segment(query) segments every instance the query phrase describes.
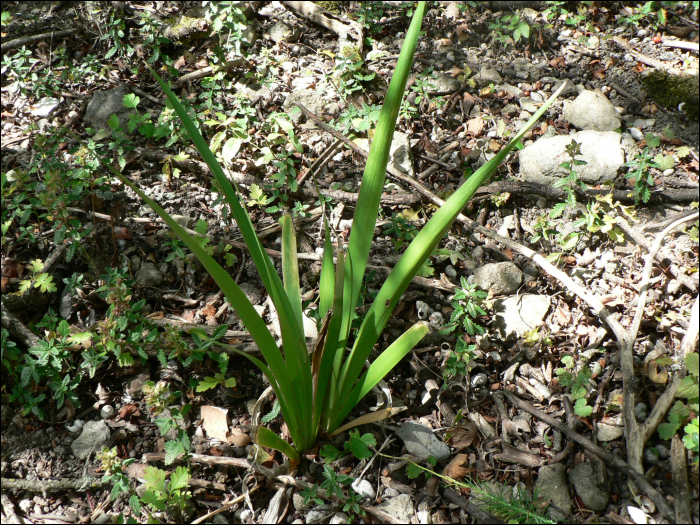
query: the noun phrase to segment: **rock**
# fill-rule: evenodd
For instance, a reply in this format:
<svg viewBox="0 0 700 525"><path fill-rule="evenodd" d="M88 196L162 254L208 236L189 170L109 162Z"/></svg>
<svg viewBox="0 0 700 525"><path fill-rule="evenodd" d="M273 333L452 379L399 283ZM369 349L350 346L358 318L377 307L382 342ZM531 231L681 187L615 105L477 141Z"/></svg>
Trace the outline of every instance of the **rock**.
<svg viewBox="0 0 700 525"><path fill-rule="evenodd" d="M644 135L640 129L636 127L632 127L628 129L628 131L634 140L639 141L643 140L644 139Z"/></svg>
<svg viewBox="0 0 700 525"><path fill-rule="evenodd" d="M507 237L509 236L509 231L515 229L515 223L513 215L508 215L503 218L503 223L499 229L497 233L502 236Z"/></svg>
<svg viewBox="0 0 700 525"><path fill-rule="evenodd" d="M207 35L210 25L209 21L198 13L192 11L187 14L194 16L179 15L168 17L163 20L163 36L168 39L182 45L187 45L196 39Z"/></svg>
<svg viewBox="0 0 700 525"><path fill-rule="evenodd" d="M71 317L73 313L74 303L77 304L81 301L79 297L76 293L69 293L67 286L61 294L59 305L59 314L62 318L67 320Z"/></svg>
<svg viewBox="0 0 700 525"><path fill-rule="evenodd" d="M501 115L511 117L517 115L518 111L518 109L516 105L512 104L507 104L507 105L503 107L501 111Z"/></svg>
<svg viewBox="0 0 700 525"><path fill-rule="evenodd" d="M568 515L572 509L572 499L570 495L564 465L560 463L540 467L538 478L535 484L539 497L543 500L551 499L552 503Z"/></svg>
<svg viewBox="0 0 700 525"><path fill-rule="evenodd" d="M605 442L612 441L620 437L624 434L624 430L621 426L613 425L608 424L599 422L597 426L597 440Z"/></svg>
<svg viewBox="0 0 700 525"><path fill-rule="evenodd" d="M333 512L328 505L321 505L309 511L306 516L306 523L309 524L322 523L326 523Z"/></svg>
<svg viewBox="0 0 700 525"><path fill-rule="evenodd" d="M562 86L563 82L567 84L561 92L560 97L563 97L570 94L577 94L578 92L574 83L567 79L565 80L561 80L553 79L555 83L554 87L552 88L552 92L555 92ZM540 80L543 81L543 79Z"/></svg>
<svg viewBox="0 0 700 525"><path fill-rule="evenodd" d="M519 268L512 262L503 262L501 263L493 263L487 264L478 268L474 271L474 279L480 288L487 291L491 289L494 295L508 295L516 292L520 286L522 282L523 275Z"/></svg>
<svg viewBox="0 0 700 525"><path fill-rule="evenodd" d="M442 73L436 73L434 78L427 79L427 93L431 94L442 93L451 93L460 89L462 85L460 81L448 74Z"/></svg>
<svg viewBox="0 0 700 525"><path fill-rule="evenodd" d="M488 380L488 377L483 372L472 377L471 386L471 387L475 389L483 386L487 384Z"/></svg>
<svg viewBox="0 0 700 525"><path fill-rule="evenodd" d="M46 97L29 106L31 114L38 117L45 117L51 114L52 111L59 105L60 101L59 99L48 97ZM39 119L38 126L41 131L45 131L51 122L47 119Z"/></svg>
<svg viewBox="0 0 700 525"><path fill-rule="evenodd" d="M235 91L239 96L243 96L248 99L251 106L255 105L262 99L266 100L272 98L272 91L269 86L267 86L255 83L256 84L245 85L237 82L234 86Z"/></svg>
<svg viewBox="0 0 700 525"><path fill-rule="evenodd" d="M527 111L534 114L538 109L538 107L533 100L529 97L523 97L519 99L519 103L523 110Z"/></svg>
<svg viewBox="0 0 700 525"><path fill-rule="evenodd" d="M171 216L178 224L184 228L192 228L192 227L194 223L194 219L188 216L174 214L174 215Z"/></svg>
<svg viewBox="0 0 700 525"><path fill-rule="evenodd" d="M130 116L138 114L135 108L128 108L124 107L123 102L124 96L131 93L125 86L120 85L114 89L98 91L94 94L86 109L84 120L86 127L93 128L94 132L111 129L107 122L112 114L116 114L119 120L119 125L126 131Z"/></svg>
<svg viewBox="0 0 700 525"><path fill-rule="evenodd" d="M262 304L263 298L263 293L261 289L251 283L246 281L239 284L240 288L246 296L250 302L254 305L258 305Z"/></svg>
<svg viewBox="0 0 700 525"><path fill-rule="evenodd" d="M285 100L283 107L288 111L296 107L297 102L305 106L310 111L316 115L320 116L324 115L337 116L340 111L340 105L336 102L331 102L323 99L322 93L314 90L300 89L290 93ZM303 115L300 111L289 114L293 123L298 123L302 120Z"/></svg>
<svg viewBox="0 0 700 525"><path fill-rule="evenodd" d="M494 313L496 314L492 326L500 331L503 337L507 337L514 332L517 337L521 337L526 333L542 325L545 316L550 306L550 300L549 296L526 294L525 295L509 297L505 299L498 300L494 302Z"/></svg>
<svg viewBox="0 0 700 525"><path fill-rule="evenodd" d="M393 137L390 149L390 157L389 161L392 166L399 171L411 177L415 176L414 166L409 136L404 133L396 131Z"/></svg>
<svg viewBox="0 0 700 525"><path fill-rule="evenodd" d="M278 21L269 29L269 33L267 35L273 42L278 43L286 40L289 41L293 41L294 32L291 26L286 23L282 21Z"/></svg>
<svg viewBox="0 0 700 525"><path fill-rule="evenodd" d="M432 455L439 461L443 461L449 458L450 454L450 450L448 446L437 438L432 430L418 423L412 422L407 422L398 429L396 433L404 442L407 450L410 454L417 457L421 461L425 460Z"/></svg>
<svg viewBox="0 0 700 525"><path fill-rule="evenodd" d="M499 73L495 69L487 67L483 67L476 75L472 77L480 87L488 86L490 84L497 84L501 83L503 79Z"/></svg>
<svg viewBox="0 0 700 525"><path fill-rule="evenodd" d="M563 114L564 118L578 128L584 130L611 131L620 128L620 116L610 101L603 94L593 91L584 91L572 102L565 101L564 104Z"/></svg>
<svg viewBox="0 0 700 525"><path fill-rule="evenodd" d="M608 182L617 178L619 171L626 171L624 164L633 158L638 151L636 144L630 135L607 131L602 132L590 130L540 139L532 145L525 147L520 153L520 173L525 181L551 186L558 179L568 175L568 171L560 165L571 160L565 147L574 140L581 145L581 154L576 156L576 160L584 160L587 164L576 166L575 170L583 182L592 185Z"/></svg>
<svg viewBox="0 0 700 525"><path fill-rule="evenodd" d="M299 492L295 492L292 497L292 503L294 508L298 511L304 511L308 509L310 505L304 503L304 498Z"/></svg>
<svg viewBox="0 0 700 525"><path fill-rule="evenodd" d="M329 522L330 525L336 525L348 523L348 515L342 512L337 512L337 513L333 515Z"/></svg>
<svg viewBox="0 0 700 525"><path fill-rule="evenodd" d="M164 278L163 274L151 263L143 263L141 268L135 275L138 286L151 287L157 287L163 282Z"/></svg>
<svg viewBox="0 0 700 525"><path fill-rule="evenodd" d="M607 488L603 489L596 482L596 477L593 466L589 461L575 466L570 472L569 477L570 481L574 484L575 489L587 509L598 512L605 510L609 499L609 492Z"/></svg>
<svg viewBox="0 0 700 525"><path fill-rule="evenodd" d="M523 95L523 91L519 88L515 86L508 84L499 84L495 86L496 92L503 92L511 98L517 98ZM513 105L513 106L517 111L517 106Z"/></svg>
<svg viewBox="0 0 700 525"><path fill-rule="evenodd" d="M655 445L660 458L660 459L664 460L668 458L670 454L668 448L662 444Z"/></svg>
<svg viewBox="0 0 700 525"><path fill-rule="evenodd" d="M129 258L129 262L130 266L132 272L137 272L141 267L141 260L139 256L135 254ZM184 274L184 269L183 272Z"/></svg>
<svg viewBox="0 0 700 525"><path fill-rule="evenodd" d="M104 420L92 421L85 423L81 434L71 445L72 452L79 460L86 460L91 452L100 451L103 446L107 443L110 438L110 430Z"/></svg>
<svg viewBox="0 0 700 525"><path fill-rule="evenodd" d="M367 498L373 501L377 495L373 486L369 481L362 479L356 479L351 486L355 492L364 498Z"/></svg>
<svg viewBox="0 0 700 525"><path fill-rule="evenodd" d="M396 519L398 523L410 523L411 519L415 514L413 503L410 496L407 494L400 494L400 495L385 501L376 506L378 508L389 514Z"/></svg>

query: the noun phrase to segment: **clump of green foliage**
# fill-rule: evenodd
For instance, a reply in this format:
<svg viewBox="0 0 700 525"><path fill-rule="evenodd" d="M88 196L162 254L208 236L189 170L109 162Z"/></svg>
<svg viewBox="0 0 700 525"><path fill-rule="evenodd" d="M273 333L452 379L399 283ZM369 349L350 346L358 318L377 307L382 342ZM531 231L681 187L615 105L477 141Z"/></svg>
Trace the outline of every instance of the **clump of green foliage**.
<svg viewBox="0 0 700 525"><path fill-rule="evenodd" d="M671 408L668 415L668 422L658 426L659 435L663 440L671 439L683 426L684 432L683 441L687 449L694 454L694 462L697 468L699 463L700 453L700 438L698 418L700 411L698 381L700 375L698 354L694 352L687 355L685 359L685 365L688 375L682 379L681 383L676 392L676 398L685 399L685 402L678 400Z"/></svg>
<svg viewBox="0 0 700 525"><path fill-rule="evenodd" d="M572 371L575 365L573 357L568 355L564 355L561 360L565 365L566 368L560 368L556 369L560 384L565 387L570 387L571 396L574 401L574 412L581 417L587 417L591 415L593 410L588 404L587 399L590 387L589 382L592 376L592 372L588 366L581 366L579 372L575 374Z"/></svg>
<svg viewBox="0 0 700 525"><path fill-rule="evenodd" d="M440 332L444 334L451 333L459 329L454 348L449 354L445 362L443 373L445 379L457 376L465 376L469 371L471 362L475 357L476 345L468 343L463 334L472 335L485 333L485 328L479 324L478 317L487 314L483 307L488 294L481 290L477 289L477 283L469 284L463 276L460 287L452 298L452 310L450 320Z"/></svg>

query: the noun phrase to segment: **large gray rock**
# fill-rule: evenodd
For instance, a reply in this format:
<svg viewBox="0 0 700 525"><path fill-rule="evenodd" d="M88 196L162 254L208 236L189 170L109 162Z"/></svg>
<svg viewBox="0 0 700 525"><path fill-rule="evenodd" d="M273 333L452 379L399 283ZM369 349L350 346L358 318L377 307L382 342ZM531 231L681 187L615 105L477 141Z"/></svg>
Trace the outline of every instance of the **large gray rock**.
<svg viewBox="0 0 700 525"><path fill-rule="evenodd" d="M490 288L494 295L508 295L516 292L522 283L523 275L521 270L512 262L502 262L500 263L490 263L475 269L473 276L475 281L481 289L488 291Z"/></svg>
<svg viewBox="0 0 700 525"><path fill-rule="evenodd" d="M541 295L524 294L526 295L514 296L499 300L494 302L494 310L495 316L492 327L498 330L504 338L509 336L511 333L515 333L517 337L522 337L527 333L541 326L550 306L550 297Z"/></svg>
<svg viewBox="0 0 700 525"><path fill-rule="evenodd" d="M390 149L390 162L393 167L399 171L411 177L415 176L412 152L410 144L410 140L409 136L401 132L395 132L392 141Z"/></svg>
<svg viewBox="0 0 700 525"><path fill-rule="evenodd" d="M608 99L600 93L592 91L583 91L573 102L565 101L564 104L563 114L564 118L575 126L580 129L603 131L611 131L620 128L620 116Z"/></svg>
<svg viewBox="0 0 700 525"><path fill-rule="evenodd" d="M164 275L151 263L143 263L140 270L136 272L135 277L138 285L148 287L156 287L163 283Z"/></svg>
<svg viewBox="0 0 700 525"><path fill-rule="evenodd" d="M119 120L119 124L126 132L129 119L131 114L137 114L136 108L125 108L123 104L124 96L131 93L126 87L120 85L114 89L98 91L94 94L86 109L84 120L86 127L91 127L96 133L103 129L108 131L111 129L107 122L112 114L116 114Z"/></svg>
<svg viewBox="0 0 700 525"><path fill-rule="evenodd" d="M606 509L609 498L609 489L605 483L600 481L595 473L593 465L589 461L575 466L570 472L569 477L582 501L586 508L592 511L600 512Z"/></svg>
<svg viewBox="0 0 700 525"><path fill-rule="evenodd" d="M550 499L553 504L568 515L571 513L573 503L569 491L564 464L558 463L551 465L540 466L538 478L535 484L535 488L540 499L545 500Z"/></svg>
<svg viewBox="0 0 700 525"><path fill-rule="evenodd" d="M407 450L410 454L417 457L421 461L428 459L431 455L439 461L443 461L450 457L450 450L448 446L437 438L432 430L418 423L412 422L407 422L398 429L396 433L404 442Z"/></svg>
<svg viewBox="0 0 700 525"><path fill-rule="evenodd" d="M410 523L415 512L411 496L407 494L402 494L382 502L378 505L376 507L386 512L396 519L398 523Z"/></svg>
<svg viewBox="0 0 700 525"><path fill-rule="evenodd" d="M541 139L521 151L519 156L520 162L520 173L525 181L546 185L550 185L560 178L568 175L568 171L560 165L571 160L566 148L573 139L581 145L581 154L576 156L576 160L582 160L588 163L574 168L580 179L587 184L594 185L614 180L620 172L626 172L625 163L633 158L638 151L636 144L630 135L607 131L602 132L589 130Z"/></svg>
<svg viewBox="0 0 700 525"><path fill-rule="evenodd" d="M599 441L605 442L612 441L621 437L624 433L624 429L622 426L606 424L607 423L598 423L596 436Z"/></svg>
<svg viewBox="0 0 700 525"><path fill-rule="evenodd" d="M426 81L428 85L427 91L429 94L444 93L451 93L461 88L461 82L457 79L448 74L442 73L437 73L434 78L430 78Z"/></svg>
<svg viewBox="0 0 700 525"><path fill-rule="evenodd" d="M472 77L480 87L487 86L491 84L500 84L503 80L501 76L496 69L488 67L483 67L477 74Z"/></svg>
<svg viewBox="0 0 700 525"><path fill-rule="evenodd" d="M86 460L91 453L99 452L103 446L107 443L110 438L110 430L104 420L92 421L85 423L81 435L71 444L71 448L75 457L81 460Z"/></svg>
<svg viewBox="0 0 700 525"><path fill-rule="evenodd" d="M314 90L304 89L297 89L289 94L283 103L283 107L289 112L292 108L296 108L296 102L300 103L317 116L329 115L334 117L338 115L340 111L340 105L336 102L330 102L324 99L321 93ZM297 111L289 114L293 123L299 123L304 117L300 111Z"/></svg>

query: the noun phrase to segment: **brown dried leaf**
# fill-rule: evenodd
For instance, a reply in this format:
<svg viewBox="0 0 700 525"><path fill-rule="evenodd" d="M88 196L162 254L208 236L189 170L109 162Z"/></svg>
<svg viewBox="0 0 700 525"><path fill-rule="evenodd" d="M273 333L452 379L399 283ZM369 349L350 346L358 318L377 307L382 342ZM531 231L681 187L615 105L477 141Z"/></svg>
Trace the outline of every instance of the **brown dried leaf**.
<svg viewBox="0 0 700 525"><path fill-rule="evenodd" d="M442 475L456 480L463 479L472 470L466 465L464 464L468 462L468 454L457 454L443 470Z"/></svg>
<svg viewBox="0 0 700 525"><path fill-rule="evenodd" d="M180 56L174 63L173 61L173 67L178 70L182 68L186 65L186 59L184 56Z"/></svg>
<svg viewBox="0 0 700 525"><path fill-rule="evenodd" d="M251 439L249 434L245 433L241 428L236 427L232 429L227 441L236 447L245 447L251 443Z"/></svg>
<svg viewBox="0 0 700 525"><path fill-rule="evenodd" d="M206 305L206 306L201 309L201 313L207 316L208 317L213 317L216 313L216 309L213 305L209 304Z"/></svg>
<svg viewBox="0 0 700 525"><path fill-rule="evenodd" d="M424 492L431 497L438 497L439 478L434 476L428 479L424 488Z"/></svg>
<svg viewBox="0 0 700 525"><path fill-rule="evenodd" d="M456 31L457 37L460 42L467 40L470 32L469 27L467 24L459 24L461 25L457 26Z"/></svg>
<svg viewBox="0 0 700 525"><path fill-rule="evenodd" d="M128 228L124 227L119 227L115 226L114 229L114 235L116 239L131 239L132 235Z"/></svg>
<svg viewBox="0 0 700 525"><path fill-rule="evenodd" d="M606 76L605 74L606 68L601 68L599 69L593 70L592 73L595 78L599 80L604 80Z"/></svg>
<svg viewBox="0 0 700 525"><path fill-rule="evenodd" d="M549 63L552 67L557 68L564 67L566 64L565 58L562 56L554 58L553 59L549 61Z"/></svg>
<svg viewBox="0 0 700 525"><path fill-rule="evenodd" d="M476 426L472 421L464 420L456 427L450 431L450 437L446 441L448 445L455 448L459 451L470 446L474 443L478 442L479 438Z"/></svg>
<svg viewBox="0 0 700 525"><path fill-rule="evenodd" d="M119 413L119 419L125 419L133 415L139 415L139 407L137 403L131 403L123 406Z"/></svg>
<svg viewBox="0 0 700 525"><path fill-rule="evenodd" d="M428 154L438 154L438 148L433 144L425 132L424 132L415 147L419 151L423 151Z"/></svg>

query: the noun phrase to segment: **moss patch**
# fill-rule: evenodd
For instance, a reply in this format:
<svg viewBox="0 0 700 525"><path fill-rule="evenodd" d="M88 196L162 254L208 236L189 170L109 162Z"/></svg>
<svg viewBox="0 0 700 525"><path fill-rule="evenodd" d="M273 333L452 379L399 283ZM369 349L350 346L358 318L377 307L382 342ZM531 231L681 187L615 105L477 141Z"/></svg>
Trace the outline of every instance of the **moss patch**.
<svg viewBox="0 0 700 525"><path fill-rule="evenodd" d="M164 24L163 36L179 44L186 45L193 40L200 37L208 35L209 29L209 22L203 18L193 18L185 16L166 18Z"/></svg>
<svg viewBox="0 0 700 525"><path fill-rule="evenodd" d="M671 75L666 72L656 70L650 72L641 79L647 91L652 98L660 104L667 108L673 107L677 107L680 103L685 102L683 109L691 120L698 120L699 99L698 76L684 75Z"/></svg>
<svg viewBox="0 0 700 525"><path fill-rule="evenodd" d="M340 14L339 1L316 1L315 4L320 8L328 12L336 14Z"/></svg>

